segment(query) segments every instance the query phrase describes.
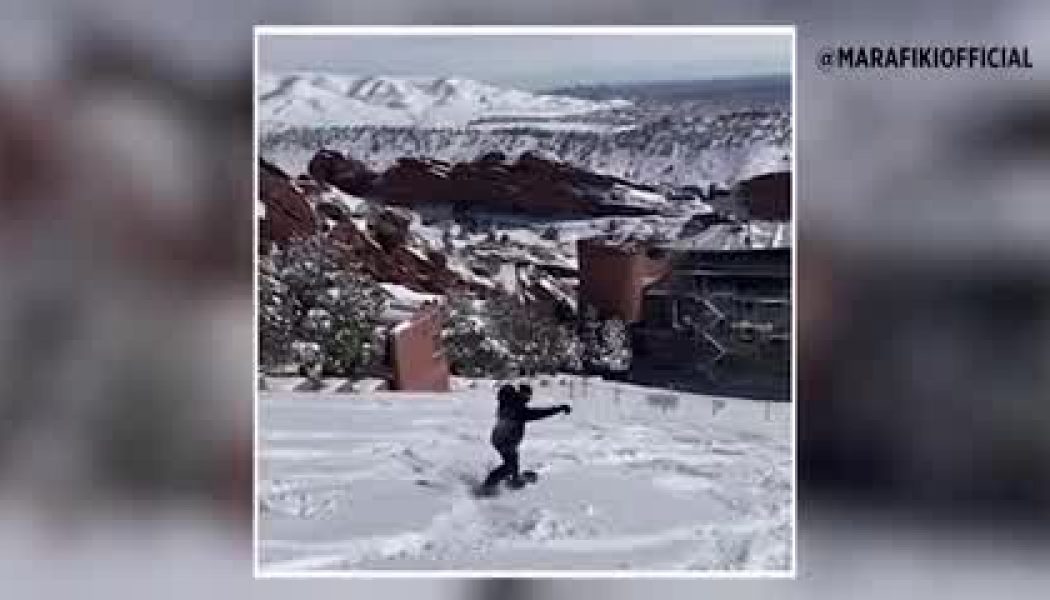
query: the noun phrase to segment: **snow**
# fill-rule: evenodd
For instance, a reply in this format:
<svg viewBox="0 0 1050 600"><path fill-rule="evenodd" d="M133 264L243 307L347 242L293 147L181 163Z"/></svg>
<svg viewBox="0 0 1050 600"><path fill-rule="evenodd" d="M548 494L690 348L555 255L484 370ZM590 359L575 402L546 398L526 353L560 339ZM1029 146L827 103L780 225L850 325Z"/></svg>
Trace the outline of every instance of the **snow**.
<svg viewBox="0 0 1050 600"><path fill-rule="evenodd" d="M423 250L413 246L405 246L405 250L419 260L423 262L429 262L429 259Z"/></svg>
<svg viewBox="0 0 1050 600"><path fill-rule="evenodd" d="M392 297L391 303L398 305L412 307L417 307L427 302L441 302L444 296L417 292L399 284L389 283L380 283L381 287Z"/></svg>
<svg viewBox="0 0 1050 600"><path fill-rule="evenodd" d="M611 203L623 206L632 206L646 209L655 210L667 208L668 204L666 197L661 194L642 190L620 185L613 187L612 194L614 201Z"/></svg>
<svg viewBox="0 0 1050 600"><path fill-rule="evenodd" d="M740 162L736 176L736 181L744 181L764 174L782 171L790 171L792 167L790 159L785 148L766 144L755 144L750 146L750 152L746 159Z"/></svg>
<svg viewBox="0 0 1050 600"><path fill-rule="evenodd" d="M407 330L411 324L410 320L406 319L399 322L395 325L391 331L392 334L397 335Z"/></svg>
<svg viewBox="0 0 1050 600"><path fill-rule="evenodd" d="M551 131L584 132L607 134L612 134L630 131L637 127L633 125L618 125L610 123L588 121L581 119L552 120L546 119L524 119L518 118L511 122L507 121L485 122L471 122L471 129L488 130L496 132L517 128L530 128Z"/></svg>
<svg viewBox="0 0 1050 600"><path fill-rule="evenodd" d="M744 226L738 228L731 224L715 224L694 235L674 241L670 245L677 249L716 250L740 250L754 248L790 248L792 243L790 224L785 222L767 221L753 221Z"/></svg>
<svg viewBox="0 0 1050 600"><path fill-rule="evenodd" d="M440 303L444 300L443 296L418 292L399 284L383 282L379 284L389 296L390 300L386 310L381 317L382 321L396 323L395 332L408 325L405 320L409 318L425 303Z"/></svg>
<svg viewBox="0 0 1050 600"><path fill-rule="evenodd" d="M567 306L571 307L574 312L577 308L576 295L568 293L560 288L548 279L539 279L538 284L554 297Z"/></svg>
<svg viewBox="0 0 1050 600"><path fill-rule="evenodd" d="M683 215L627 216L553 220L522 217L493 216L491 228L497 239L502 241L505 235L507 243L496 246L487 242L484 234L471 235L468 240L454 239L453 246L471 259L498 257L506 262L530 263L537 266L553 266L572 269L576 268L576 242L581 239L610 234L611 224L615 224L616 236L647 239L655 236L670 239L678 238L683 226L694 213L687 212ZM449 225L449 220L434 225L416 224L412 226L413 233L427 240L433 247L442 247L443 226ZM472 279L476 276L465 266L451 260L448 267ZM550 227L558 232L557 240L544 239L543 234ZM704 212L711 210L705 206Z"/></svg>
<svg viewBox="0 0 1050 600"><path fill-rule="evenodd" d="M505 292L512 295L518 292L520 282L517 269L515 264L505 262L500 264L496 275L494 281L500 285Z"/></svg>
<svg viewBox="0 0 1050 600"><path fill-rule="evenodd" d="M363 215L368 207L367 201L362 198L348 194L336 188L332 187L325 190L321 195L320 199L343 207L350 215Z"/></svg>
<svg viewBox="0 0 1050 600"><path fill-rule="evenodd" d="M487 441L493 418L495 382L455 378L451 393L376 392L361 394L259 392L259 568L266 573L312 570L406 570L463 569L486 570L679 570L791 570L792 490L791 405L687 394L563 375L534 383L536 405L570 402L574 413L530 424L522 448L522 467L539 471L540 483L491 498L474 498L468 489L499 461ZM655 399L674 393L677 405Z"/></svg>
<svg viewBox="0 0 1050 600"><path fill-rule="evenodd" d="M446 264L446 269L460 277L463 281L483 286L489 289L495 289L496 283L490 279L480 276L475 273L466 265L457 259L450 259Z"/></svg>

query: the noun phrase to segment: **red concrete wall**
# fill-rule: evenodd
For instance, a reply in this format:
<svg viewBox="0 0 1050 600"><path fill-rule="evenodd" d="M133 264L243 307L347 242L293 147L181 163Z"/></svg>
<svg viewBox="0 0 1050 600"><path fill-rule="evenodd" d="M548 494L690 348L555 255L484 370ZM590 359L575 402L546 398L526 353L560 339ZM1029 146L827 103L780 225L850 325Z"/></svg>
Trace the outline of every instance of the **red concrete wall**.
<svg viewBox="0 0 1050 600"><path fill-rule="evenodd" d="M441 333L442 319L440 311L435 305L423 309L411 319L394 327L390 337L390 362L393 373L392 388L401 391L449 391L449 368L441 342Z"/></svg>
<svg viewBox="0 0 1050 600"><path fill-rule="evenodd" d="M610 245L601 240L580 240L577 245L580 273L579 297L581 304L594 306L602 317L617 317L629 323L637 322L641 317L642 298L645 289L665 275L670 269L669 261L664 258L650 258L645 247L641 245L626 247Z"/></svg>
<svg viewBox="0 0 1050 600"><path fill-rule="evenodd" d="M791 219L792 206L791 199L791 174L787 172L776 172L759 176L741 183L741 193L744 198L749 218L760 220L786 221Z"/></svg>

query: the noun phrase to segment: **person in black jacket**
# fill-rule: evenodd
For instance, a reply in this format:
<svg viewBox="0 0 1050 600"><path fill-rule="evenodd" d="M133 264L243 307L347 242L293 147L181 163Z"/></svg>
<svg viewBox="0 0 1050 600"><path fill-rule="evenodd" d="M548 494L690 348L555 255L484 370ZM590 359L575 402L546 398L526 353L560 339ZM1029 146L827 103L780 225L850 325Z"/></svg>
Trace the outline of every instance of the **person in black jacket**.
<svg viewBox="0 0 1050 600"><path fill-rule="evenodd" d="M527 406L533 392L530 386L523 384L517 388L505 383L497 393L498 406L497 411L497 420L490 437L490 441L504 462L492 471L482 485L482 490L491 491L504 479L508 479L508 485L515 488L523 485L519 470L518 447L522 441L526 422L542 419L563 412L568 415L572 408L566 404L541 408L534 408Z"/></svg>

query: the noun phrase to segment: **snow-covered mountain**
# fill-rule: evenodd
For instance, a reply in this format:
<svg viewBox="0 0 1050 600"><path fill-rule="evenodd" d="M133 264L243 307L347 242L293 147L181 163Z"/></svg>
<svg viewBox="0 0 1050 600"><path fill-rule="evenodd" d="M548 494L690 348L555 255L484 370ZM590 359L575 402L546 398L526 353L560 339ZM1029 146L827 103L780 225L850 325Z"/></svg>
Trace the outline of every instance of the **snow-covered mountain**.
<svg viewBox="0 0 1050 600"><path fill-rule="evenodd" d="M519 90L501 88L468 79L444 78L360 77L307 72L286 74L265 74L259 78L260 123L265 132L291 127L350 126L388 126L442 128L458 128L472 126L490 126L503 122L537 124L551 119L563 124L561 119L623 108L631 103L621 100L594 101L566 96L538 94Z"/></svg>
<svg viewBox="0 0 1050 600"><path fill-rule="evenodd" d="M526 152L569 163L577 167L646 184L680 186L730 185L758 174L791 169L790 84L766 84L758 90L732 90L730 96L702 81L686 88L690 91L669 98L644 96L634 86L622 89L626 99L614 98L616 87L599 98L572 97L567 92L541 94L505 89L465 79L424 79L364 78L303 73L263 77L260 82L260 148L263 156L293 174L302 172L318 148L330 148L362 161L375 170L385 170L402 157L433 158L451 162L468 162L487 152L499 151L514 159ZM789 100L770 100L780 95Z"/></svg>

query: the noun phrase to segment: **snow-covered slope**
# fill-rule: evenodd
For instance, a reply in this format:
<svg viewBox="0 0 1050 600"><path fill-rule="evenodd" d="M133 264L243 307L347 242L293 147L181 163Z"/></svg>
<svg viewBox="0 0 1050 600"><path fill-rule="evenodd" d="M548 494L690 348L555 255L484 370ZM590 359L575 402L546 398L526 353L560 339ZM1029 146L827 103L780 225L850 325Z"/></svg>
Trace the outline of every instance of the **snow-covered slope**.
<svg viewBox="0 0 1050 600"><path fill-rule="evenodd" d="M505 89L466 79L446 78L425 79L421 78L361 77L318 73L264 74L259 81L259 117L263 129L271 131L289 127L358 126L403 126L449 128L465 127L475 123L488 127L502 121L537 123L544 120L583 115L629 105L626 101L594 101L562 96L538 94L512 89Z"/></svg>
<svg viewBox="0 0 1050 600"><path fill-rule="evenodd" d="M782 103L739 100L715 104L705 100L590 99L501 88L467 79L414 79L297 73L261 76L259 86L260 149L263 156L294 175L303 171L309 158L321 147L338 150L368 164L374 170L384 170L400 157L434 158L454 162L470 161L487 152L500 151L513 158L529 151L596 172L649 184L706 186L713 183L726 186L760 173L790 169L791 137L790 108Z"/></svg>
<svg viewBox="0 0 1050 600"><path fill-rule="evenodd" d="M487 440L493 417L494 393L491 381L458 381L455 392L430 394L378 392L359 395L273 391L260 393L259 548L262 571L272 573L308 570L453 569L502 569L787 570L791 569L792 500L791 406L669 392L632 385L564 377L536 387L535 405L572 402L574 413L530 424L522 450L522 467L540 472L539 484L486 499L473 498L468 489L498 461Z"/></svg>

